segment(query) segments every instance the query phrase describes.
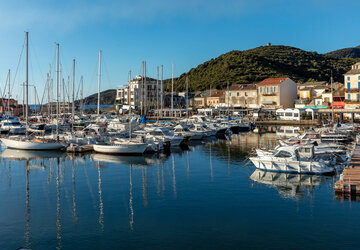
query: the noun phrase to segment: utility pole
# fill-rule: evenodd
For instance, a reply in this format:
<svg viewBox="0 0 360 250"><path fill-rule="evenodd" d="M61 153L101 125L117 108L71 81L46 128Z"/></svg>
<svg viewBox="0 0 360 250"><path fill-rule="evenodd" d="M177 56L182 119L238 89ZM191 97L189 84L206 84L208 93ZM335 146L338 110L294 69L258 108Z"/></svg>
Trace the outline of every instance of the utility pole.
<svg viewBox="0 0 360 250"><path fill-rule="evenodd" d="M99 62L98 77L98 96L97 111L97 115L101 114L100 113L100 92L101 76L101 58L102 52L100 49L99 54Z"/></svg>

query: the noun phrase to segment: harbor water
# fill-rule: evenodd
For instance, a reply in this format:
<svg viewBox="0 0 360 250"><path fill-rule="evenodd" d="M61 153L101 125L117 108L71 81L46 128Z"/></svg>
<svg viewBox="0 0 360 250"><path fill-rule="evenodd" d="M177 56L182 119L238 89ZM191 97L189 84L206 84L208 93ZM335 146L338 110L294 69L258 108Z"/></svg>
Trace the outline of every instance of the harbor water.
<svg viewBox="0 0 360 250"><path fill-rule="evenodd" d="M37 249L107 249L121 248L148 249L265 249L304 249L311 248L324 249L357 248L358 231L360 223L360 204L350 200L338 200L332 190L337 176L313 176L264 172L255 169L247 158L253 149L259 147L276 147L276 133L267 133L260 134L251 132L232 136L231 141L212 139L190 144L188 149L173 148L169 154L133 157L90 154L76 156L60 152L37 152L2 149L0 156L0 249L15 249L22 247Z"/></svg>

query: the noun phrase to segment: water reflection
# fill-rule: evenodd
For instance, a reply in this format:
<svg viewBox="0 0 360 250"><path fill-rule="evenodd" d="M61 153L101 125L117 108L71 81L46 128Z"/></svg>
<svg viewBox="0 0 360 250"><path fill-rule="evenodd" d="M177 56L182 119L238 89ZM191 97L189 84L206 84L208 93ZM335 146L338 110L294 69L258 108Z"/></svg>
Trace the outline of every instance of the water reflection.
<svg viewBox="0 0 360 250"><path fill-rule="evenodd" d="M319 186L332 177L328 177L319 175L305 175L284 173L280 173L265 171L257 169L253 173L250 177L253 181L274 187L278 191L280 195L286 198L301 198L305 196L306 190L310 195L316 186Z"/></svg>
<svg viewBox="0 0 360 250"><path fill-rule="evenodd" d="M74 248L103 248L105 239L118 239L123 242L130 242L143 249L147 242L146 237L142 238L143 245L137 245L133 242L139 242L139 235L148 235L148 238L157 237L156 231L152 234L153 226L159 226L162 231L166 227L167 232L172 232L171 225L184 225L184 231L177 231L174 235L194 234L188 229L198 227L200 216L203 224L215 217L230 224L235 222L228 218L237 218L240 210L234 195L242 202L247 200L247 194L252 191L248 181L250 176L253 184L259 182L257 191L269 190L266 186L274 188L284 197L299 198L304 197L306 193L312 194L315 189L329 180L330 188L332 183L329 177L271 173L244 167L244 161L254 147L273 147L276 143L275 133L264 134L248 133L235 135L230 140L208 140L191 145L187 150L173 149L169 156L165 154L135 157L94 154L76 156L60 152L52 151L47 152L11 150L7 149L0 154L2 162L0 173L0 197L4 204L11 204L21 208L18 216L15 208L13 214L20 218L21 228L5 215L8 209L5 205L0 206L0 221L11 225L9 232L17 232L18 245L7 248L15 249L20 246L37 249L42 239L46 237L47 248L69 248L71 242ZM270 192L263 192L274 200L274 206L282 199ZM0 231L0 239L15 237L4 230ZM26 196L17 196L17 190L21 186L22 193ZM198 214L199 216L188 219L189 214ZM0 248L6 245L0 241ZM228 213L218 213L222 209ZM159 221L158 225L153 225L154 221ZM80 239L72 242L74 237ZM97 240L102 242L97 246Z"/></svg>

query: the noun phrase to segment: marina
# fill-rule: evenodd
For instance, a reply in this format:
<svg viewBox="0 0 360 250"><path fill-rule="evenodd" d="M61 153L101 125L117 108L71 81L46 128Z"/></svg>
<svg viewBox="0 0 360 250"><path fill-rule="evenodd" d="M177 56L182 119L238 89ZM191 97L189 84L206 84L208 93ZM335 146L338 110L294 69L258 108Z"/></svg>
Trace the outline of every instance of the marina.
<svg viewBox="0 0 360 250"><path fill-rule="evenodd" d="M254 148L274 148L278 145L276 133L257 133L249 132L233 135L231 140L212 138L190 141L188 149L173 148L166 154L135 156L122 156L93 153L75 154L58 151L38 151L1 149L0 160L0 196L2 200L0 207L1 214L0 248L5 249L24 247L37 249L98 248L169 248L221 248L225 247L234 248L250 245L257 249L266 247L273 238L280 239L271 244L276 248L290 248L296 245L306 248L342 248L341 238L346 237L355 245L349 244L349 248L356 247L357 210L360 203L335 200L334 187L337 177L331 176L268 172L256 169L247 161ZM338 229L340 223L344 229L329 238L327 233ZM283 230L290 220L292 230ZM302 237L296 236L304 231L308 232ZM262 240L255 240L261 232Z"/></svg>

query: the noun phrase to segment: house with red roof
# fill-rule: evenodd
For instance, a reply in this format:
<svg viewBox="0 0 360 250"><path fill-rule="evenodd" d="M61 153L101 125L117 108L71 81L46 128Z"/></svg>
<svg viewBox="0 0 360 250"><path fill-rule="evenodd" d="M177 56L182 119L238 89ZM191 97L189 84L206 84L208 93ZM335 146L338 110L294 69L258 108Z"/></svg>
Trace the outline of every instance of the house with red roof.
<svg viewBox="0 0 360 250"><path fill-rule="evenodd" d="M297 97L297 85L294 81L289 78L268 78L257 84L258 102L259 105L266 108L293 108Z"/></svg>

